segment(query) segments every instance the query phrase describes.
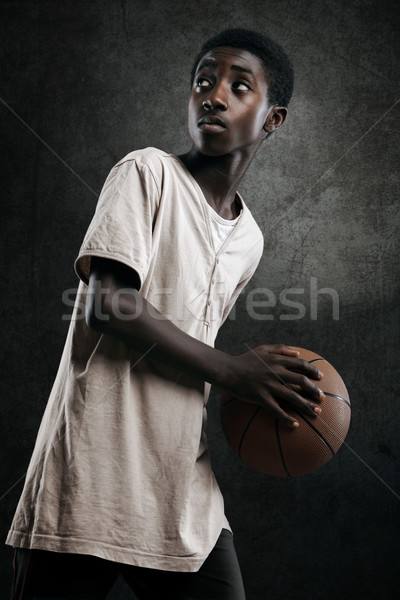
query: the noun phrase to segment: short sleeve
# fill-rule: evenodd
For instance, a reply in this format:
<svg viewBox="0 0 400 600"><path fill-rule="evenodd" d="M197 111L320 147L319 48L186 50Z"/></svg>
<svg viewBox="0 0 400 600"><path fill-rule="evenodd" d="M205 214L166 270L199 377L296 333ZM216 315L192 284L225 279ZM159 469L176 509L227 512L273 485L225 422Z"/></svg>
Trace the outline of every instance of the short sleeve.
<svg viewBox="0 0 400 600"><path fill-rule="evenodd" d="M121 262L134 269L138 274L142 285L147 273L152 250L152 232L159 202L159 192L152 172L149 166L137 159L127 159L113 167L105 182L98 201L95 213L87 231L74 266L76 272L80 279L87 284L90 276L90 262L92 256L108 258Z"/></svg>

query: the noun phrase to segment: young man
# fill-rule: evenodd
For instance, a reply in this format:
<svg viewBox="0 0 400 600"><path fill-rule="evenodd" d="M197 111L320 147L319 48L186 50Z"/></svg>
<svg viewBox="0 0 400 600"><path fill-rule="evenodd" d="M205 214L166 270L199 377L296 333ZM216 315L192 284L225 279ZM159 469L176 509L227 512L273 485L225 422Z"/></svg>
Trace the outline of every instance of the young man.
<svg viewBox="0 0 400 600"><path fill-rule="evenodd" d="M125 578L137 599L201 600L244 600L243 584L220 491L211 470L205 435L206 405L211 384L246 401L266 407L289 426L297 425L278 404L281 398L313 416L322 393L316 385L319 370L301 360L288 346L260 346L237 357L213 348L217 333L239 294L255 271L262 253L263 237L248 208L236 190L260 143L284 122L292 89L292 69L282 49L269 39L247 30L228 30L205 43L194 64L189 109L189 127L193 148L179 157L151 148L130 153L110 171L75 265L80 281L74 313L56 380L42 421L23 492L6 542L15 547L13 598L104 599L119 573ZM309 400L293 391L289 384L298 384Z"/></svg>

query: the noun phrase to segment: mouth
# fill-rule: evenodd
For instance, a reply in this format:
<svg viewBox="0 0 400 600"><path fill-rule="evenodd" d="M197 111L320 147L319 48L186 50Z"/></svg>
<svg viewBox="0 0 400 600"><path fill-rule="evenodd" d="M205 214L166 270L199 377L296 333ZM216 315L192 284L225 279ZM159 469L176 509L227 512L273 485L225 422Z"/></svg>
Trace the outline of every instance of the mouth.
<svg viewBox="0 0 400 600"><path fill-rule="evenodd" d="M225 122L220 118L214 115L207 115L199 119L198 126L202 131L210 133L218 133L225 130L227 128Z"/></svg>

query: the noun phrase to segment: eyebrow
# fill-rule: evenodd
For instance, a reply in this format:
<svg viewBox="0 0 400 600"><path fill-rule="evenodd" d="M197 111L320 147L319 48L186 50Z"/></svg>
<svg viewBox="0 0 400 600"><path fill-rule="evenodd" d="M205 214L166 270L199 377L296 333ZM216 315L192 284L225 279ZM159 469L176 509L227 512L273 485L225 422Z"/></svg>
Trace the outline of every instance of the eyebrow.
<svg viewBox="0 0 400 600"><path fill-rule="evenodd" d="M255 79L255 76L252 70L248 68L240 66L241 65L231 65L230 69L234 71L246 73L250 75L251 77ZM204 59L200 64L198 68L198 70L208 67L214 68L218 66L216 61L212 59Z"/></svg>

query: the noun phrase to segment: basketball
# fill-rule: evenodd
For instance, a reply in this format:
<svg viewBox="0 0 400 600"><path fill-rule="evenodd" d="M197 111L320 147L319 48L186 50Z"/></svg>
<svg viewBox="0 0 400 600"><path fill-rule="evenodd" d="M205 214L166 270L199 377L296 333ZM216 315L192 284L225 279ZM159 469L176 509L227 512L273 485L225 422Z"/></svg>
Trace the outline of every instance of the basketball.
<svg viewBox="0 0 400 600"><path fill-rule="evenodd" d="M351 407L348 393L342 378L329 362L317 354L302 348L290 347L300 352L298 357L316 365L324 376L317 384L324 392L325 398L318 404L323 411L314 417L310 417L279 398L280 405L291 417L295 417L300 425L294 429L278 419L266 408L242 401L227 394L222 395L220 408L222 429L229 444L238 457L247 465L264 474L283 477L294 477L315 471L328 462L338 451L345 439L350 425Z"/></svg>

